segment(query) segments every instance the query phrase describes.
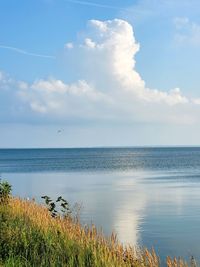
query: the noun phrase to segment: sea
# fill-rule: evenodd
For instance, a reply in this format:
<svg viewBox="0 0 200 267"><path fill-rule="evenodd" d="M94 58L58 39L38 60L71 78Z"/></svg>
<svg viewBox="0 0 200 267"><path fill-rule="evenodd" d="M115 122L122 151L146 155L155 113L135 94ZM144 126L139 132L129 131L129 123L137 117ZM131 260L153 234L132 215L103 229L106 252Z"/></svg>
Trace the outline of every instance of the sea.
<svg viewBox="0 0 200 267"><path fill-rule="evenodd" d="M124 148L80 148L58 149L0 149L0 171L1 179L6 180L12 184L13 195L36 200L42 202L41 196L48 195L54 200L60 195L70 203L72 208L76 202L80 207L80 217L83 224L94 224L107 235L114 231L117 235L119 240L125 244L129 244L140 247L154 248L162 260L168 255L172 256L181 256L188 260L192 256L200 261L200 147L126 147Z"/></svg>

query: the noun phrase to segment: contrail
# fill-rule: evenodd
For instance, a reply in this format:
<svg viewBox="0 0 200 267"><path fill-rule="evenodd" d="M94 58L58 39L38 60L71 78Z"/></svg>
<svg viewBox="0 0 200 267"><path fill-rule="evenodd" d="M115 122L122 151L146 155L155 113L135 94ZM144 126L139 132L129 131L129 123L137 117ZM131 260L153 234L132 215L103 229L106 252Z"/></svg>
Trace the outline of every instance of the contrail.
<svg viewBox="0 0 200 267"><path fill-rule="evenodd" d="M84 5L96 7L103 8L112 9L119 10L123 10L126 8L122 8L114 6L100 4L92 2L85 1L73 0L64 0L67 2L71 2L69 3Z"/></svg>
<svg viewBox="0 0 200 267"><path fill-rule="evenodd" d="M41 54L33 53L26 51L22 49L10 46L2 45L0 45L0 48L3 49L11 50L15 52L29 56L39 57L42 58L55 59L56 57L54 56Z"/></svg>

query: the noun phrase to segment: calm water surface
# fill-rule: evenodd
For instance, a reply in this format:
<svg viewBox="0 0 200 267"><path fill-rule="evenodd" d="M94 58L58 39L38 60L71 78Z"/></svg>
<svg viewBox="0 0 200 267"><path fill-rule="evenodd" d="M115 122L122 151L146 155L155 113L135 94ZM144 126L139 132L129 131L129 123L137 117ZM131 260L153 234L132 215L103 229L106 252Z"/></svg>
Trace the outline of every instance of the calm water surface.
<svg viewBox="0 0 200 267"><path fill-rule="evenodd" d="M34 149L0 150L0 170L1 176L9 181L13 186L13 194L25 197L34 197L40 202L40 196L46 194L54 198L61 195L72 203L77 202L82 203L83 208L81 217L83 222L93 223L102 228L107 235L113 230L118 233L119 240L136 245L144 245L150 248L153 246L162 258L168 255L179 255L187 258L192 255L200 260L200 148L96 148L91 149Z"/></svg>

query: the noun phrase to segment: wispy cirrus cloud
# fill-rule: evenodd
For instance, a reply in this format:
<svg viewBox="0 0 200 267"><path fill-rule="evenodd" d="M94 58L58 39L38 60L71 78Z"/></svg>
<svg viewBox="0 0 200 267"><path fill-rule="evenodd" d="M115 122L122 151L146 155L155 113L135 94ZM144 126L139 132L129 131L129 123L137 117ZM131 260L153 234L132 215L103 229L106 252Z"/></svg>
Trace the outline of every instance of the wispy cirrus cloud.
<svg viewBox="0 0 200 267"><path fill-rule="evenodd" d="M51 59L55 60L56 58L55 56L51 55L49 55L37 53L30 52L20 48L15 47L2 44L0 44L0 49L4 49L8 50L21 54L28 56L38 57L42 58Z"/></svg>
<svg viewBox="0 0 200 267"><path fill-rule="evenodd" d="M65 2L69 2L69 3L81 5L93 7L102 8L108 9L121 10L126 10L125 8L116 6L100 4L95 2L84 1L74 0L64 0Z"/></svg>

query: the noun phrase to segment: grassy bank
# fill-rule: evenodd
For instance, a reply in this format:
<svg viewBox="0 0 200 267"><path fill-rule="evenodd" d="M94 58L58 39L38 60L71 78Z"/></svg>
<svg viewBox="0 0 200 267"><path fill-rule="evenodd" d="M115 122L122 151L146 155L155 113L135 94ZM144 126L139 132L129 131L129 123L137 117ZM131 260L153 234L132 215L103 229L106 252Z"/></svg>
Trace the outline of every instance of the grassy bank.
<svg viewBox="0 0 200 267"><path fill-rule="evenodd" d="M118 242L114 234L107 238L101 233L98 233L95 227L82 227L78 220L74 219L70 216L61 217L59 216L53 217L47 208L34 202L11 197L0 203L0 266L53 266L57 267L61 266L74 267L101 267L150 266L155 267L160 265L159 260L154 251L150 252L146 250L137 250L133 247L125 247ZM176 259L172 260L169 257L166 261L167 266L186 266L185 262Z"/></svg>

